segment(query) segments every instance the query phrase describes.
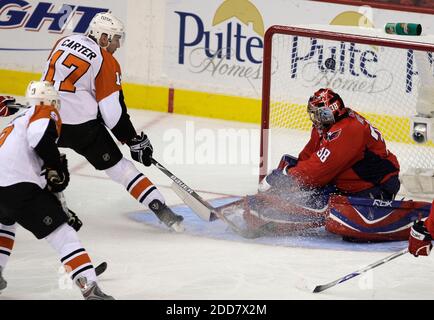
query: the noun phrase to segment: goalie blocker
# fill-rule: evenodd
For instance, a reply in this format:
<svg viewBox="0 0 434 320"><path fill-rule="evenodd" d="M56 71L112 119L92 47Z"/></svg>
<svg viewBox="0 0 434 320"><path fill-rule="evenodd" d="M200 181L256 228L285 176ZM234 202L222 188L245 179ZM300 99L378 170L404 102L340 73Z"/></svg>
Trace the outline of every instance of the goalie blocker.
<svg viewBox="0 0 434 320"><path fill-rule="evenodd" d="M325 226L326 231L342 236L344 240L350 241L361 242L401 241L408 239L411 227L416 219L428 217L431 206L429 202L415 201L399 201L349 197L338 195L331 195L327 206L321 210L312 209L296 204L288 204L277 196L271 195L258 194L258 195L246 197L246 201L242 201L244 205L244 219L250 229L255 230L268 223L266 235L286 235L292 232Z"/></svg>

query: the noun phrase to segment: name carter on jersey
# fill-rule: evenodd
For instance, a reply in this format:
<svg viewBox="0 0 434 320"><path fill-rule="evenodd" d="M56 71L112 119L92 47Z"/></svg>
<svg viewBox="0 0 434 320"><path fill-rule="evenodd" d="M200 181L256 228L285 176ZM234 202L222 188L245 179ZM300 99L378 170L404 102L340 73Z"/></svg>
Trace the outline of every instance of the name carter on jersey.
<svg viewBox="0 0 434 320"><path fill-rule="evenodd" d="M91 60L96 57L97 57L97 54L93 51L87 47L80 43L74 41L70 39L65 39L61 44L62 45L60 46L67 47L80 53L85 56Z"/></svg>

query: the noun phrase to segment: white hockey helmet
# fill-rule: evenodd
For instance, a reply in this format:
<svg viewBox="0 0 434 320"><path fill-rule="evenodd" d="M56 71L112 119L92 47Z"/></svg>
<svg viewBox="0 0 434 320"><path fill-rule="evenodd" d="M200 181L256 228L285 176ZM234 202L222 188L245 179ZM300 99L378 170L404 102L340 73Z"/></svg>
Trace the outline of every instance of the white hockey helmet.
<svg viewBox="0 0 434 320"><path fill-rule="evenodd" d="M31 81L28 86L26 92L26 101L29 106L42 104L47 105L51 105L60 110L60 97L58 93L51 82L45 81Z"/></svg>
<svg viewBox="0 0 434 320"><path fill-rule="evenodd" d="M125 39L124 25L121 20L120 20L109 12L99 13L94 16L90 23L87 35L94 37L98 42L102 34L108 34L108 43L110 44L114 36L118 36L121 43L123 43Z"/></svg>

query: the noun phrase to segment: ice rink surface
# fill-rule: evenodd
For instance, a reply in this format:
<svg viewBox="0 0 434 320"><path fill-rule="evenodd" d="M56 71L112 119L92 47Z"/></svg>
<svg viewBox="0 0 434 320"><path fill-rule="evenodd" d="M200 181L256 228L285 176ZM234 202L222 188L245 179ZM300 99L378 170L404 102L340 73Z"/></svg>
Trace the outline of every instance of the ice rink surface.
<svg viewBox="0 0 434 320"><path fill-rule="evenodd" d="M176 211L185 215L186 232L182 235L171 232L158 223L157 218L130 196L123 187L109 180L103 172L98 172L81 157L67 150L71 175L71 182L65 193L69 207L78 214L84 224L78 235L96 265L103 261L108 262L108 269L100 278L101 287L117 299L175 300L274 299L280 300L299 299L434 299L434 256L415 258L408 254L400 257L367 273L319 294L310 293L305 286L327 283L406 247L406 241L389 244L356 245L343 242L338 238L324 232L317 237L310 236L274 239L270 238L246 240L235 234L220 221L209 223L202 222L186 208L170 188L170 180L154 167L146 168L137 163L137 168L150 177L164 195L168 204ZM231 197L255 193L257 185L257 163L258 145L254 138L242 145L242 153L248 158L229 159L219 143L219 137L228 130L245 130L255 136L259 129L257 125L144 111L129 110L136 129L148 134L153 145L155 158L201 195L215 204ZM80 292L69 282L55 253L44 240L36 240L30 232L18 227L15 246L4 275L8 282L8 288L0 295L0 299L82 299ZM204 143L210 144L214 135L217 154L210 154ZM130 159L128 147L121 146L125 155Z"/></svg>

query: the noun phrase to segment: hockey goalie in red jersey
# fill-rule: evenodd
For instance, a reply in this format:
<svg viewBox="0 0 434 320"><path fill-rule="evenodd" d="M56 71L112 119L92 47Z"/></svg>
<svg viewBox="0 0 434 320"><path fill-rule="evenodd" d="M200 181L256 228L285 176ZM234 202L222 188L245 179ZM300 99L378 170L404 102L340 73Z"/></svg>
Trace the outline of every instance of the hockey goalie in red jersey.
<svg viewBox="0 0 434 320"><path fill-rule="evenodd" d="M380 132L363 117L356 112L345 106L341 97L330 89L320 89L309 98L308 105L308 112L313 123L310 140L300 154L297 161L292 161L265 178L260 187L263 191L274 186L281 180L280 175L288 177L288 180L296 180L299 185L315 188L321 188L332 185L339 194L380 199L393 199L399 190L400 184L398 177L399 171L399 164L396 156L387 149L385 142Z"/></svg>
<svg viewBox="0 0 434 320"><path fill-rule="evenodd" d="M296 213L306 218L303 223L291 221L276 223L276 212L272 214L275 227L273 231L278 233L308 227L315 227L325 225L328 231L344 236L345 240L364 241L407 240L411 225L421 210L427 217L429 204L418 202L393 201L400 188L399 172L400 167L396 156L386 148L386 144L379 130L374 127L362 116L345 105L341 97L330 88L321 88L308 99L307 111L313 124L310 139L297 158L287 155L283 156L278 168L274 170L261 181L258 195L247 197L248 211L245 217L255 228L267 221L265 215L257 212L262 208L278 207L292 216Z"/></svg>

